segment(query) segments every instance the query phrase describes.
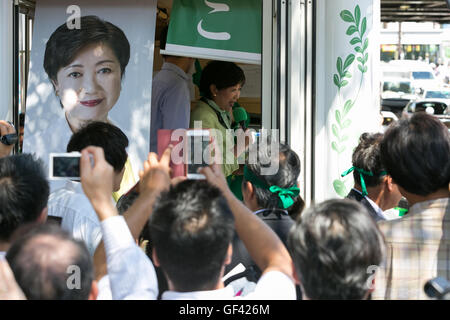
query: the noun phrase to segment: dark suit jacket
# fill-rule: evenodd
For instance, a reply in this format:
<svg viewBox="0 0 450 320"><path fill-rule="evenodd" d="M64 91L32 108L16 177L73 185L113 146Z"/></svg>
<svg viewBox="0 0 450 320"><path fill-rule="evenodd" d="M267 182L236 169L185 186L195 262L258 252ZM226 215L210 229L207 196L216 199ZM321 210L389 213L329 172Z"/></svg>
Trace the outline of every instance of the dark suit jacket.
<svg viewBox="0 0 450 320"><path fill-rule="evenodd" d="M364 206L368 211L371 217L377 222L384 219L379 216L375 210L366 198L361 195L363 194L361 194L353 189L352 189L346 197L346 198L350 199L355 200Z"/></svg>
<svg viewBox="0 0 450 320"><path fill-rule="evenodd" d="M261 212L256 215L260 218L275 232L284 244L286 246L287 239L290 228L294 225L294 221L288 214L281 210L271 211L273 210L266 210ZM247 268L251 266L255 269L258 279L261 274L261 272L256 265L252 260L248 252L243 243L238 236L236 232L232 243L233 249L232 262L226 266L225 270L225 274L232 270L235 266L241 263Z"/></svg>

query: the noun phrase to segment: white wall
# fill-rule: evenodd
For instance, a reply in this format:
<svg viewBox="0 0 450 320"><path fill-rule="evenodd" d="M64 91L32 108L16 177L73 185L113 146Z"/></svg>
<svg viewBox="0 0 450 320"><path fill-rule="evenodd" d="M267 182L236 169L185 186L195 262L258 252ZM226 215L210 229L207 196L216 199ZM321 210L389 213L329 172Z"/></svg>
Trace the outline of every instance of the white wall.
<svg viewBox="0 0 450 320"><path fill-rule="evenodd" d="M378 70L379 58L380 0L362 0L358 1L340 0L317 0L316 33L316 104L314 142L314 198L316 202L345 195L353 185L352 173L344 178L339 177L341 173L351 167L351 161L352 151L357 144L360 133L380 131L381 123L379 99L379 79ZM354 15L355 5L359 5L361 14L359 29L365 16L368 24L362 40L369 39L368 47L364 53L368 53L367 70L361 83L362 74L358 68L359 62L355 59L348 69L353 77L344 79L349 83L339 91L333 80L337 70L337 58L341 57L343 63L348 55L354 54L356 59L362 55L356 52L354 48L362 44L351 45L350 41L359 33L347 36L346 31L352 24L343 20L339 14L344 10L348 10ZM354 105L344 118L344 105L347 100L354 100ZM337 110L341 118L341 125L337 122ZM333 141L340 153L333 149ZM334 131L342 140L338 141ZM341 186L341 191L337 193L338 187ZM333 131L333 127L338 129Z"/></svg>
<svg viewBox="0 0 450 320"><path fill-rule="evenodd" d="M13 34L13 0L2 0L0 3L0 119L12 120L13 102Z"/></svg>

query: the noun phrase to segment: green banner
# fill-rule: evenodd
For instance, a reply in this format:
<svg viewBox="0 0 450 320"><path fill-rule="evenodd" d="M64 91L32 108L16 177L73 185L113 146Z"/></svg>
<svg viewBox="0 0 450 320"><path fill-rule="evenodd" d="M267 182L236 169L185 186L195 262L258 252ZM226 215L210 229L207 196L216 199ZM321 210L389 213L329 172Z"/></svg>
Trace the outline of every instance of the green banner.
<svg viewBox="0 0 450 320"><path fill-rule="evenodd" d="M196 0L174 0L171 15L166 47L164 53L168 54L220 60L257 64L261 64L261 31L262 9L262 0L222 0L218 1Z"/></svg>

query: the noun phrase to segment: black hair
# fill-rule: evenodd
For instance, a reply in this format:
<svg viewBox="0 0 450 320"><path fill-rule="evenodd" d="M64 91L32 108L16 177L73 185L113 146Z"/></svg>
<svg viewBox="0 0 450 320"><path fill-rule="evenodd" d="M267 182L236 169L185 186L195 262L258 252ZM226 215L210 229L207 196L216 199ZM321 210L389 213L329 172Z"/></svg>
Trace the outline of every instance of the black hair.
<svg viewBox="0 0 450 320"><path fill-rule="evenodd" d="M258 153L258 157L256 163L247 164L247 168L261 181L269 186L278 186L282 188L288 188L297 185L297 181L301 171L300 160L297 154L288 145L280 143L276 151L279 151L278 156L271 155L271 149L268 144L259 144ZM265 209L274 209L279 208L279 203L280 199L278 195L266 189L253 185L258 206ZM294 200L294 204L287 209L291 217L295 220L304 208L305 203L299 194ZM274 165L269 159L273 159L277 162L278 168L277 172L273 174L263 174L263 168L269 164ZM247 180L243 177L243 186L246 187ZM268 136L268 141L271 139Z"/></svg>
<svg viewBox="0 0 450 320"><path fill-rule="evenodd" d="M212 94L210 90L210 85L214 84L217 88L219 90L231 87L241 83L242 87L245 83L245 75L243 71L239 66L232 62L216 61L210 61L205 67L202 71L199 89L202 94L208 99L212 99Z"/></svg>
<svg viewBox="0 0 450 320"><path fill-rule="evenodd" d="M186 180L173 187L167 192L161 195L160 199L156 204L149 223L150 240L158 258L160 265L168 279L173 283L177 291L188 291L211 290L219 280L221 270L226 257L227 250L232 240L234 229L234 218L226 201L219 190L205 181Z"/></svg>
<svg viewBox="0 0 450 320"><path fill-rule="evenodd" d="M43 224L33 229L29 232L16 240L6 254L6 258L11 267L15 278L28 300L87 300L91 291L92 282L94 278L94 272L93 261L83 241L76 240L68 233L55 224Z"/></svg>
<svg viewBox="0 0 450 320"><path fill-rule="evenodd" d="M49 194L49 185L42 161L34 158L32 154L19 154L6 157L0 159L0 240L4 241L8 241L15 231L23 224L35 222L47 206Z"/></svg>
<svg viewBox="0 0 450 320"><path fill-rule="evenodd" d="M128 139L124 133L117 127L108 123L97 121L88 122L88 123L72 135L67 147L67 152L79 151L79 152L88 146L97 146L103 148L106 161L113 166L115 172L119 172L123 169L127 159L127 153L126 149L128 145Z"/></svg>
<svg viewBox="0 0 450 320"><path fill-rule="evenodd" d="M365 184L370 187L378 186L382 181L384 177L380 174L385 170L381 162L380 149L380 143L383 138L383 133L363 133L359 139L359 143L353 152L352 159L352 165L365 171L372 172L373 176L368 175L363 173L363 176ZM361 178L360 174L357 170L353 170L353 177L356 184L360 185Z"/></svg>
<svg viewBox="0 0 450 320"><path fill-rule="evenodd" d="M398 185L409 193L426 196L442 188L448 188L450 177L450 135L448 129L443 125L439 119L425 113L416 113L410 118L403 119L391 125L385 133L380 146L382 162L393 179Z"/></svg>
<svg viewBox="0 0 450 320"><path fill-rule="evenodd" d="M361 299L365 298L371 286L370 279L372 272L368 267L379 266L384 258L385 248L383 236L365 208L354 200L345 199L341 200L333 199L321 203L306 210L300 217L290 231L288 238L288 247L294 262L294 266L305 295L310 299Z"/></svg>
<svg viewBox="0 0 450 320"><path fill-rule="evenodd" d="M123 31L112 23L103 20L96 16L84 16L80 18L80 29L69 29L66 22L59 26L53 33L47 41L44 58L44 68L48 76L51 80L56 81L58 71L72 62L80 51L88 45L97 43L101 43L109 46L116 56L119 62L121 70L121 76L123 76L130 57L130 45L128 40Z"/></svg>

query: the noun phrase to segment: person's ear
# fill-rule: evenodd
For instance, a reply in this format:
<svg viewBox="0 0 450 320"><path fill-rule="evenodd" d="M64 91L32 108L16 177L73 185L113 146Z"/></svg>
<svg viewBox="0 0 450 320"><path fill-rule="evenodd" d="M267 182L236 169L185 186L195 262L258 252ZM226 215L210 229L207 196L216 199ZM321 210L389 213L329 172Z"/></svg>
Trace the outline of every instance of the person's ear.
<svg viewBox="0 0 450 320"><path fill-rule="evenodd" d="M243 198L248 201L250 200L254 193L254 189L252 184L250 182L246 181L242 184L242 190Z"/></svg>
<svg viewBox="0 0 450 320"><path fill-rule="evenodd" d="M59 86L56 80L51 79L51 82L53 85L55 93L55 95L59 97Z"/></svg>
<svg viewBox="0 0 450 320"><path fill-rule="evenodd" d="M157 256L155 248L153 248L152 253L152 258L154 266L159 267L160 265L159 260Z"/></svg>
<svg viewBox="0 0 450 320"><path fill-rule="evenodd" d="M46 222L48 214L48 207L46 206L41 212L38 217L36 221L38 224L42 224Z"/></svg>
<svg viewBox="0 0 450 320"><path fill-rule="evenodd" d="M232 261L232 255L233 251L232 248L232 244L230 243L227 250L226 257L224 263L224 265L227 265L231 263Z"/></svg>
<svg viewBox="0 0 450 320"><path fill-rule="evenodd" d="M99 291L98 287L98 283L95 279L94 281L93 279L90 292L88 298L88 300L97 300L97 298Z"/></svg>
<svg viewBox="0 0 450 320"><path fill-rule="evenodd" d="M218 92L217 88L215 84L211 84L209 88L211 93L211 96L215 97L216 95L217 97L217 92Z"/></svg>
<svg viewBox="0 0 450 320"><path fill-rule="evenodd" d="M385 175L385 181L386 187L389 192L392 192L394 189L394 184L393 180L391 176L387 175L386 177Z"/></svg>

